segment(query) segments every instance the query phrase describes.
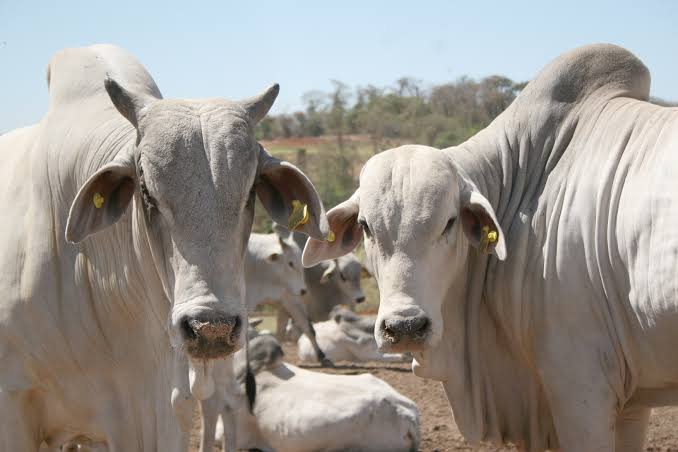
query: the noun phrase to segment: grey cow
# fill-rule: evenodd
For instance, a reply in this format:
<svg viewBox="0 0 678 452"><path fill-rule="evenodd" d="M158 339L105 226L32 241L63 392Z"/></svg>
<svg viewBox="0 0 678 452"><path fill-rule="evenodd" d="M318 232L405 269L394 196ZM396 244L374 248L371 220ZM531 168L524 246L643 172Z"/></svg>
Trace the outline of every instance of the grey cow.
<svg viewBox="0 0 678 452"><path fill-rule="evenodd" d="M246 274L246 293L247 305L249 312L254 312L256 308L265 303L274 304L288 316L292 318L302 331L310 340L316 359L326 366L333 366L332 362L328 360L316 341L315 332L308 317L306 305L303 298L307 292L301 262L301 249L288 230L276 224L274 228L275 233L267 234L252 234L249 240L245 266Z"/></svg>
<svg viewBox="0 0 678 452"><path fill-rule="evenodd" d="M340 305L352 306L357 303L361 303L366 299L361 287L361 276L369 276L369 272L361 263L357 256L353 253L349 253L328 262L321 262L310 268L304 268L304 279L307 289L307 294L302 298L307 310L307 315L311 322L320 322L328 319L329 314L335 306ZM290 316L285 312L279 311L277 321L277 338L282 341ZM301 248L305 245L307 237L299 233L294 233L294 238ZM297 328L303 328L297 324Z"/></svg>
<svg viewBox="0 0 678 452"><path fill-rule="evenodd" d="M254 138L253 127L263 118L279 93L277 84L250 100L235 102L219 99L166 101L145 69L131 54L109 44L63 50L54 56L48 65L49 110L38 124L0 136L2 221L0 225L0 396L0 451L36 451L43 440L52 448L73 439L104 444L112 451L186 450L189 389L198 396L209 394L211 359L230 355L243 345L245 321L243 260L252 223L256 194L275 220L286 224L295 200L308 205L309 220L301 230L321 239L328 231L322 204L310 181L294 166L271 157Z"/></svg>
<svg viewBox="0 0 678 452"><path fill-rule="evenodd" d="M555 59L532 80L508 109L466 143L443 151L423 146L406 146L373 156L362 169L359 188L352 197L327 213L335 242L309 241L303 255L306 266L348 252L362 240L381 291L376 338L382 351L411 351L415 358L413 369L417 375L442 381L460 431L470 440L512 441L531 451L558 447L566 451L642 451L651 407L678 404L678 274L678 178L678 109L649 104L650 74L641 61L623 48L602 44L578 48Z"/></svg>

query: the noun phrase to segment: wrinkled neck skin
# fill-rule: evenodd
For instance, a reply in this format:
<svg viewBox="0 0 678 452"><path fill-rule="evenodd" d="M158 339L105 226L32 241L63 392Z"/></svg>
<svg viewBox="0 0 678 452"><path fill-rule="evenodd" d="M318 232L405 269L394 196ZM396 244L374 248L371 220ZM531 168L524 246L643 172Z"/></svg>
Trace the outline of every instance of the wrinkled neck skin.
<svg viewBox="0 0 678 452"><path fill-rule="evenodd" d="M541 388L535 376L530 334L533 313L524 311L532 303L524 303L520 289L500 284L510 272L510 280L524 282L526 266L513 265L511 254L526 256L529 251L519 229L530 222L530 208L562 153L573 132L575 123L564 118L558 118L562 126L549 135L537 136L521 125L521 118L512 117L515 105L504 113L490 126L462 145L444 150L451 157L461 177L474 185L490 202L507 239L509 262L499 262L495 257L479 253L471 247L466 247L465 263L456 267L462 269L450 284L442 306L443 335L438 344L415 360L413 370L417 375L442 381L455 414L455 419L465 437L471 441L487 440L501 442L512 441L528 448L553 446L555 439L551 417ZM519 419L531 419L529 432L524 431L525 423ZM505 130L519 131L513 136L507 136ZM534 293L540 291L537 280ZM557 120L547 117L548 123Z"/></svg>
<svg viewBox="0 0 678 452"><path fill-rule="evenodd" d="M98 324L105 336L110 339L109 345L114 348L122 330L132 334L137 330L145 331L144 336L149 336L143 344L156 348L156 355L160 360L167 352L167 324L171 305L168 267L163 264L165 257L161 246L148 227L139 193L137 189L130 207L117 224L106 230L96 234L79 245L80 251L76 258L76 280L87 281L90 301L96 312ZM132 130L126 143L121 147L119 153L133 151L135 135ZM131 351L124 348L121 352L126 354Z"/></svg>
<svg viewBox="0 0 678 452"><path fill-rule="evenodd" d="M45 412L46 425L75 425L94 440L101 441L123 435L135 435L130 440L139 446L139 450L181 450L184 440L169 403L173 388L183 395L188 393L186 360L182 353L172 350L168 335L168 320L171 307L168 270L162 263L166 260L161 247L148 229L138 189L127 211L116 224L76 245L64 243L65 220L58 215L66 214L77 190L94 171L119 155L133 150L136 137L134 129L122 119L102 143L84 141L94 152L78 154L84 156L73 162L63 162L58 175L63 182L63 191L52 193L56 230L53 267L49 270L57 284L63 278L75 280L77 285L56 285L45 311L52 315L51 324L59 325L59 335L46 329L33 340L40 342L50 338L49 347L27 345L27 350L45 350L44 354L29 353L34 359L29 361L43 385L59 389L46 394L44 402L50 408ZM123 418L135 424L134 430L115 431ZM91 406L102 393L114 402ZM62 375L50 375L52 369L62 369ZM48 185L60 186L57 180ZM128 399L138 403L125 403ZM61 435L69 432L53 432ZM60 436L54 436L58 444Z"/></svg>

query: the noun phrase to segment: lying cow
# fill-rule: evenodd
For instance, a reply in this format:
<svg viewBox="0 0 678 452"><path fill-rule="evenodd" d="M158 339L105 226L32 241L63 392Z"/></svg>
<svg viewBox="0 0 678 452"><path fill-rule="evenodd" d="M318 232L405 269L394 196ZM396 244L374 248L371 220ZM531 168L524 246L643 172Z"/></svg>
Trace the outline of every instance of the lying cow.
<svg viewBox="0 0 678 452"><path fill-rule="evenodd" d="M350 253L337 259L327 262L322 262L312 268L304 268L304 278L308 292L302 299L307 308L308 316L312 322L321 322L327 319L333 307L339 305L351 305L361 303L366 299L361 287L361 276L371 276L354 253ZM288 323L291 317L285 313L278 311L277 330L276 334L279 340L286 338L296 341L300 335L299 326L288 331ZM299 233L294 233L294 238L298 245L303 248L307 237Z"/></svg>
<svg viewBox="0 0 678 452"><path fill-rule="evenodd" d="M411 358L406 357L399 353L381 353L377 348L377 344L374 335L375 317L360 316L345 308L336 305L330 315L330 320L313 324L318 344L326 354L327 358L335 362L342 361L363 362L367 361L400 362L411 361ZM306 363L315 361L315 354L313 346L306 336L302 336L297 340L299 360Z"/></svg>
<svg viewBox="0 0 678 452"><path fill-rule="evenodd" d="M36 451L43 440L50 447L85 438L115 451L186 450L192 396L207 397L214 384L210 376L213 358L231 355L244 344L244 257L253 218L256 194L276 222L298 226L300 230L322 239L328 231L322 204L310 181L296 167L271 157L254 138L254 126L263 118L279 93L277 84L250 100L235 102L219 99L195 100L164 100L151 76L133 56L115 46L101 45L60 51L48 66L49 110L38 124L0 136L2 220L0 233L0 451ZM305 224L298 221L301 206L306 205Z"/></svg>
<svg viewBox="0 0 678 452"><path fill-rule="evenodd" d="M326 366L332 366L332 361L328 360L316 341L315 332L307 314L306 307L302 298L306 293L306 288L302 272L303 268L301 264L301 249L288 230L278 225L274 225L274 233L268 234L260 234L252 233L249 240L245 264L246 296L248 311L253 312L261 305L267 303L278 305L295 323L307 337L312 347L315 358L322 364Z"/></svg>
<svg viewBox="0 0 678 452"><path fill-rule="evenodd" d="M557 58L529 83L508 109L466 143L443 151L423 146L406 146L376 155L363 166L358 191L327 214L335 239L333 243L310 240L304 251L305 266L349 252L364 238L365 252L380 286L380 302L376 336L381 351L412 351L414 373L442 381L459 428L468 440L512 441L531 451L559 448L565 451L642 451L651 407L678 404L678 315L678 236L676 230L678 199L678 109L649 104L650 75L644 64L628 51L612 45L594 45L576 49Z"/></svg>
<svg viewBox="0 0 678 452"><path fill-rule="evenodd" d="M223 440L223 450L232 451L236 449L259 449L265 451L290 452L346 450L375 451L417 451L419 442L419 417L416 405L383 381L369 374L355 376L333 375L309 371L284 363L282 348L272 335L260 335L250 342L250 362L257 378L257 399L252 416L248 413L241 390L232 396L233 403L239 403L235 413L224 414L217 427L217 440ZM236 375L242 377L244 370L244 353L238 352L234 358ZM224 426L229 434L223 436Z"/></svg>

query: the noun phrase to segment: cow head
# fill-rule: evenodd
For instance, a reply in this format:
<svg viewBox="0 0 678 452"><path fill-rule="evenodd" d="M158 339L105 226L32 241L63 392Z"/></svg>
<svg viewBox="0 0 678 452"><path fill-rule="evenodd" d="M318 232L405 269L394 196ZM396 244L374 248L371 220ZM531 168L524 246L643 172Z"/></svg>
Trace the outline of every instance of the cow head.
<svg viewBox="0 0 678 452"><path fill-rule="evenodd" d="M375 337L381 351L426 351L440 343L443 330L442 303L447 300L466 296L463 290L455 291L455 287L462 287L467 274L467 262L471 253L489 253L503 260L506 252L503 233L488 200L460 173L447 154L439 150L422 146L405 146L376 155L367 162L360 176L360 186L353 196L328 212L328 219L335 241L308 239L302 261L306 267L324 259L331 259L350 252L363 237L367 259L379 285L380 301Z"/></svg>
<svg viewBox="0 0 678 452"><path fill-rule="evenodd" d="M328 228L322 203L309 179L294 166L270 156L254 138L253 128L266 114L278 94L278 85L272 86L256 97L241 102L231 102L219 99L201 100L165 100L131 92L110 78L105 81L105 88L114 106L136 129L137 141L113 160L93 173L80 188L71 206L65 235L69 242L78 243L119 221L130 206L144 218L145 231L135 231L135 240L149 238L154 262L171 305L170 335L173 345L186 351L192 360L204 361L229 355L242 346L247 328L247 316L244 304L244 257L253 219L256 195L274 220L286 224L293 213L298 217L299 206L306 206L302 220L296 222L297 230L318 238L326 237Z"/></svg>
<svg viewBox="0 0 678 452"><path fill-rule="evenodd" d="M320 280L320 284L332 284L342 295L346 299L356 303L362 303L366 299L361 287L361 276L369 273L364 268L354 253L348 253L348 254L329 261L327 267L323 273Z"/></svg>
<svg viewBox="0 0 678 452"><path fill-rule="evenodd" d="M306 287L303 275L303 268L301 264L301 258L302 250L293 238L292 233L287 229L275 223L273 228L278 240L268 252L267 263L269 267L268 274L273 278L269 282L273 287L282 289L285 292L279 294L277 298L281 298L286 295L298 296L302 296L306 294Z"/></svg>

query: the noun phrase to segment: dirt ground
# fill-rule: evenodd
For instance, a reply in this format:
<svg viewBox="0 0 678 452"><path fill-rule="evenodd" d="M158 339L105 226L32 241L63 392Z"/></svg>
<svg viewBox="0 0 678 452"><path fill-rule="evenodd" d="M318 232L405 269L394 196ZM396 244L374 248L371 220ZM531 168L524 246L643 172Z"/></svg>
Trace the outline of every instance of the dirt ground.
<svg viewBox="0 0 678 452"><path fill-rule="evenodd" d="M421 379L412 375L409 364L373 363L338 363L335 369L326 369L313 366L301 366L322 372L351 375L365 373L370 373L386 381L397 390L417 403L421 417L421 437L420 452L444 451L464 451L477 450L485 452L516 450L511 448L499 448L485 445L475 449L465 442L456 426L441 385L437 382ZM646 450L654 452L678 451L678 408L664 408L654 410L651 419ZM194 427L191 439L191 451L198 451L199 437L199 421L197 410L194 416ZM284 344L285 361L297 365L298 363L295 344Z"/></svg>

